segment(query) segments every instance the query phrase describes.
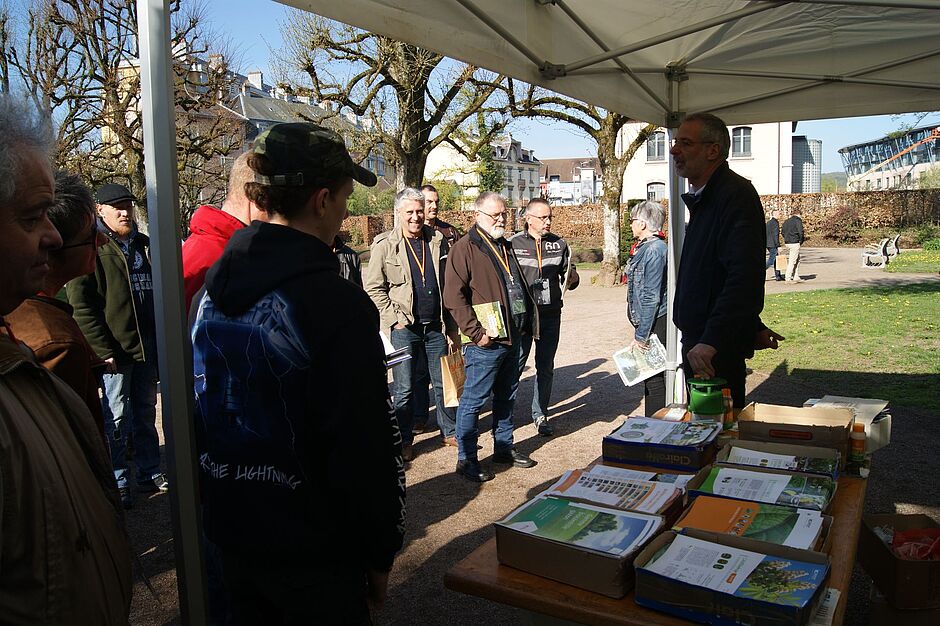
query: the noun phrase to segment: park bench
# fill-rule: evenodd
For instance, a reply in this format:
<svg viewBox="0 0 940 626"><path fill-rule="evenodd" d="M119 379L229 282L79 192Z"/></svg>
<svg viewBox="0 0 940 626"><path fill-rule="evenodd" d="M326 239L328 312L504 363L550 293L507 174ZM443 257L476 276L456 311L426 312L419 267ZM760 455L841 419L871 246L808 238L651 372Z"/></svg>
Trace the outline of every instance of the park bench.
<svg viewBox="0 0 940 626"><path fill-rule="evenodd" d="M877 244L869 244L861 254L861 263L863 268L879 267L883 267L889 263L891 259L897 256L900 252L898 245L900 234L898 234L892 238L888 237L883 239Z"/></svg>

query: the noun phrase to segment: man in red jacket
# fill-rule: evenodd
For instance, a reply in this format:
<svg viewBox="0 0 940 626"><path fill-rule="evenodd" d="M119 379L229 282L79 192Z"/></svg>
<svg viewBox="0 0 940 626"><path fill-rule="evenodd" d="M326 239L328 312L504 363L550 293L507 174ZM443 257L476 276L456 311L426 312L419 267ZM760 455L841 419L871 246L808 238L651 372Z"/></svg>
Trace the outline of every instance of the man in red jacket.
<svg viewBox="0 0 940 626"><path fill-rule="evenodd" d="M254 181L254 174L247 164L248 152L244 152L234 161L230 175L226 198L223 202L221 209L210 205L200 206L193 215L190 221L190 235L182 245L182 255L186 309L189 313L193 298L203 286L207 270L219 259L227 242L235 231L246 226L254 220L268 221L268 216L246 197L244 189L246 183Z"/></svg>

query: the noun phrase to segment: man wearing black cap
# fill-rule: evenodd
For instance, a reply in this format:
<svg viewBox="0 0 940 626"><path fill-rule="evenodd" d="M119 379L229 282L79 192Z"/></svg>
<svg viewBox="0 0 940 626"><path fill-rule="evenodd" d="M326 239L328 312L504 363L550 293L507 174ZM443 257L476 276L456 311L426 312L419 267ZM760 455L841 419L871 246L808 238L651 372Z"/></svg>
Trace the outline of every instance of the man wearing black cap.
<svg viewBox="0 0 940 626"><path fill-rule="evenodd" d="M367 624L385 596L389 572L402 543L404 527L404 469L401 453L401 434L389 399L378 312L362 289L341 277L332 245L345 216L354 180L372 187L376 176L352 162L340 135L308 122L273 125L257 137L247 163L256 175L246 186L246 196L270 216L270 223L257 222L235 232L218 262L208 272L193 331L196 404L195 419L205 534L221 558L222 576L236 624L293 623Z"/></svg>
<svg viewBox="0 0 940 626"><path fill-rule="evenodd" d="M110 448L114 473L125 509L134 506L127 474L127 436L133 436L137 490L152 493L167 491L168 483L160 468L159 440L156 428L157 356L153 290L148 237L138 231L135 219L135 196L122 184L104 184L97 191L98 230L107 236L107 242L98 248L95 272L70 281L66 287L69 301L74 308L74 317L97 354L108 363L108 371L103 375L104 395L102 401L105 431Z"/></svg>

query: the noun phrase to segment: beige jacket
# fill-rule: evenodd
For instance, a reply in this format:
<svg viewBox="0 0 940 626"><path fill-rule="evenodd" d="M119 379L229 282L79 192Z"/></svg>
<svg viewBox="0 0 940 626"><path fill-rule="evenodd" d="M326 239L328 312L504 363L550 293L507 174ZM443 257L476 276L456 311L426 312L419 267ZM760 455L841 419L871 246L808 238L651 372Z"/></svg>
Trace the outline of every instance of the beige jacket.
<svg viewBox="0 0 940 626"><path fill-rule="evenodd" d="M406 326L414 323L414 289L409 258L408 244L404 239L400 227L376 236L371 247L371 254L364 280L364 288L377 307L380 314L381 329L388 334L396 323ZM423 235L429 242L431 263L439 286L439 292L443 294L444 267L450 247L440 232L425 225L423 229ZM456 327L441 305L441 319L446 329L455 329Z"/></svg>
<svg viewBox="0 0 940 626"><path fill-rule="evenodd" d="M14 343L6 334L0 334L0 617L4 624L127 625L131 596L131 555L108 453L87 408L73 390L34 361L24 347Z"/></svg>

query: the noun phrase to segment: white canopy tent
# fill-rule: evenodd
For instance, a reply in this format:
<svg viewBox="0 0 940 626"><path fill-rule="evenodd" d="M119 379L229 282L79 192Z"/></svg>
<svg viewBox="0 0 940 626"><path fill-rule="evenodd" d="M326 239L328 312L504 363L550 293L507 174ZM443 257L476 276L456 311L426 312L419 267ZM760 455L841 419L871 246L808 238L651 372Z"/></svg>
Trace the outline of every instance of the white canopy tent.
<svg viewBox="0 0 940 626"><path fill-rule="evenodd" d="M710 111L732 124L814 119L934 110L940 97L940 44L935 38L940 18L938 1L870 0L729 1L711 0L305 0L278 0L286 4L405 41L671 129L690 111ZM139 0L144 119L151 120L146 130L148 193L157 270L158 338L164 347L160 361L164 412L175 497L174 516L181 611L185 623L204 623L204 595L199 562L191 415L191 366L182 315L178 231L176 227L176 194L172 155L173 117L151 114L172 110L167 0ZM670 194L670 303L681 239L684 211L679 200L680 181L672 172ZM669 341L670 359L675 365L675 336Z"/></svg>

